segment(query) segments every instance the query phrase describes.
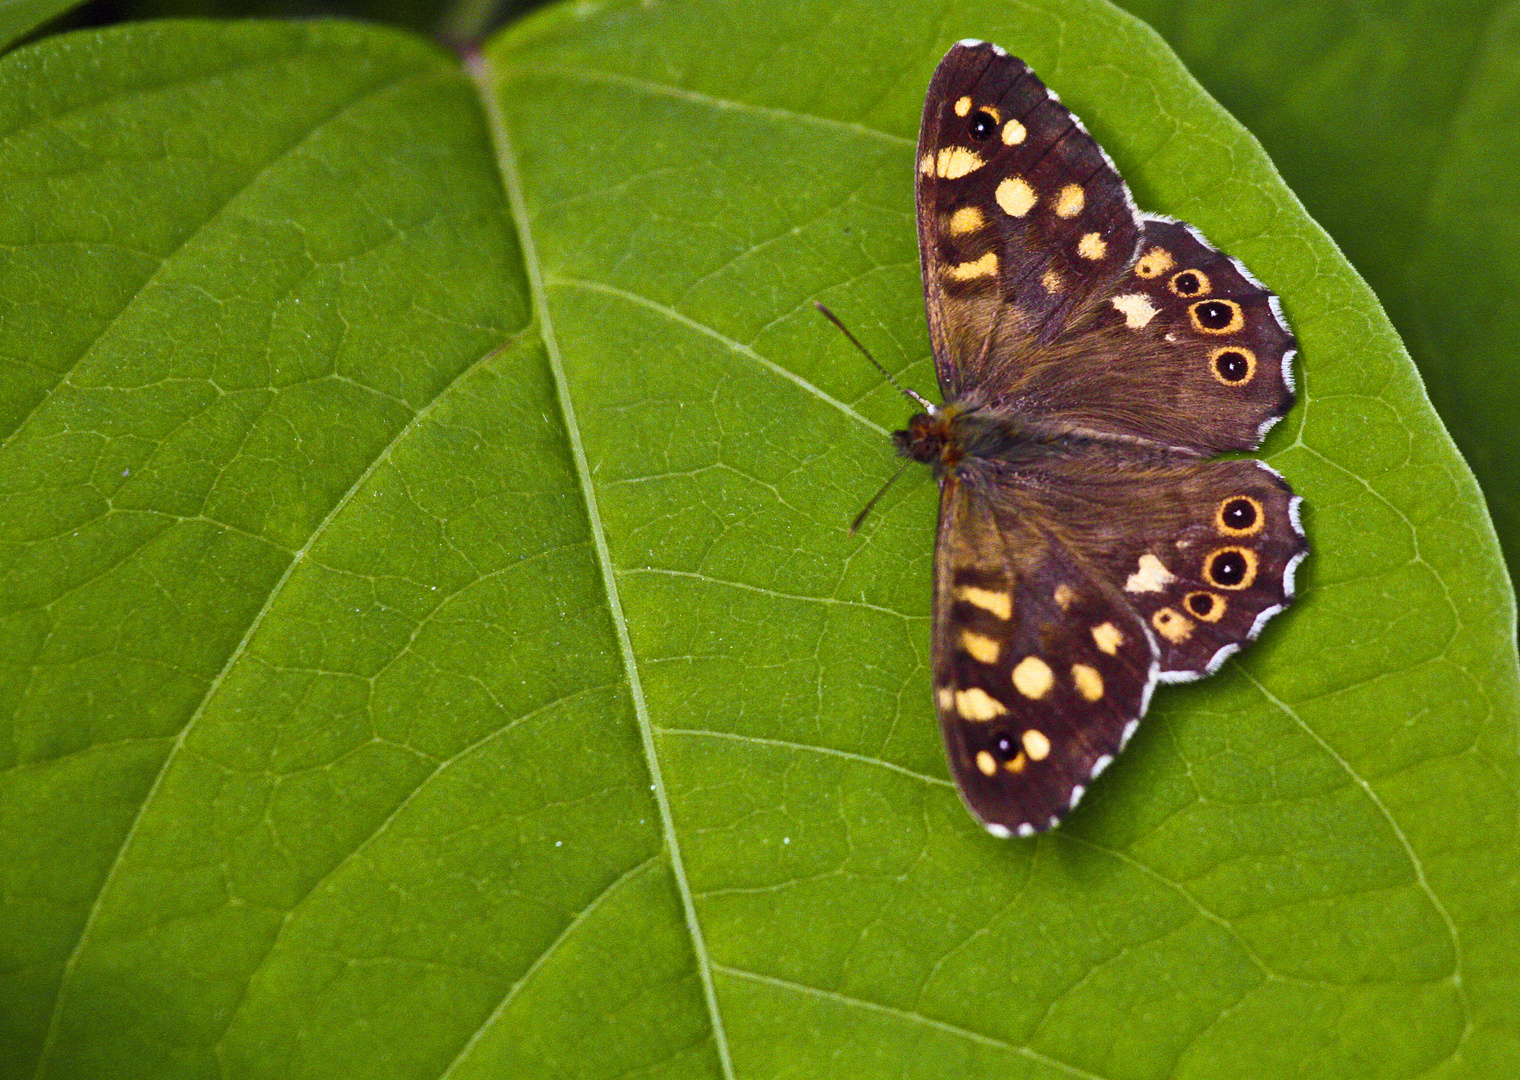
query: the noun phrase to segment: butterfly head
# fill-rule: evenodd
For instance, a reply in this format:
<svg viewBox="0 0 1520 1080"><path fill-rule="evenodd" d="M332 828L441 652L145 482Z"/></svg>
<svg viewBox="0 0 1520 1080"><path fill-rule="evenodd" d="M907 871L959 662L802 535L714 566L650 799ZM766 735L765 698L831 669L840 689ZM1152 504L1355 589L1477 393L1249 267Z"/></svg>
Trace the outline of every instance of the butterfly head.
<svg viewBox="0 0 1520 1080"><path fill-rule="evenodd" d="M919 413L910 418L907 428L893 433L893 442L899 454L921 463L933 466L939 471L955 467L963 455L957 432L958 411L950 408L941 408L932 413L927 412Z"/></svg>

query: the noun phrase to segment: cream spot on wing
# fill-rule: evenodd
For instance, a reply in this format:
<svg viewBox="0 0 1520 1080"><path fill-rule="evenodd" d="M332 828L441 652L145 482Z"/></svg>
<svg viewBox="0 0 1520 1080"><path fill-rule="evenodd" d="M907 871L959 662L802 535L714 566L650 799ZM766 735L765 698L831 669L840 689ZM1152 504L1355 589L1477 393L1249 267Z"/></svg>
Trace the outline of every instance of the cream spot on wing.
<svg viewBox="0 0 1520 1080"><path fill-rule="evenodd" d="M919 165L920 172L924 175L932 175L934 171L934 155L931 153L927 153L922 156Z"/></svg>
<svg viewBox="0 0 1520 1080"><path fill-rule="evenodd" d="M962 96L954 103L954 110L957 116L964 117L969 114L972 103L970 96Z"/></svg>
<svg viewBox="0 0 1520 1080"><path fill-rule="evenodd" d="M1145 295L1138 293L1129 293L1113 297L1109 303L1125 316L1126 324L1131 329L1143 328L1158 313L1158 309Z"/></svg>
<svg viewBox="0 0 1520 1080"><path fill-rule="evenodd" d="M1036 761L1044 760L1049 754L1051 747L1049 739L1041 732L1035 729L1028 729L1022 735L1021 740L1025 751L1031 760Z"/></svg>
<svg viewBox="0 0 1520 1080"><path fill-rule="evenodd" d="M1054 269L1049 269L1042 275L1041 284L1047 293L1056 294L1064 290L1064 283L1059 273Z"/></svg>
<svg viewBox="0 0 1520 1080"><path fill-rule="evenodd" d="M1172 608L1166 607L1158 610L1152 617L1152 624L1161 635L1174 644L1182 644L1190 638L1195 623Z"/></svg>
<svg viewBox="0 0 1520 1080"><path fill-rule="evenodd" d="M998 258L995 252L989 251L978 259L949 266L946 270L947 277L955 281L966 281L986 277L994 277L998 271Z"/></svg>
<svg viewBox="0 0 1520 1080"><path fill-rule="evenodd" d="M942 179L958 179L982 167L985 163L981 156L973 151L962 147L948 147L940 150L935 165L935 173Z"/></svg>
<svg viewBox="0 0 1520 1080"><path fill-rule="evenodd" d="M948 230L952 236L961 236L979 230L985 223L985 218L980 208L973 206L965 206L956 210L951 216L949 221Z"/></svg>
<svg viewBox="0 0 1520 1080"><path fill-rule="evenodd" d="M938 707L942 711L950 711L954 705L955 699L953 687L939 687L936 692L936 699Z"/></svg>
<svg viewBox="0 0 1520 1080"><path fill-rule="evenodd" d="M1016 218L1023 218L1037 202L1037 196L1032 188L1023 178L1014 176L1004 179L998 186L995 192L995 198L999 206L1009 215Z"/></svg>
<svg viewBox="0 0 1520 1080"><path fill-rule="evenodd" d="M1079 693L1089 702L1095 702L1103 696L1104 686L1100 673L1093 667L1083 664L1074 664L1071 669L1074 682Z"/></svg>
<svg viewBox="0 0 1520 1080"><path fill-rule="evenodd" d="M1025 127L1017 119L1011 119L1004 124L1002 131L1002 140L1005 145L1017 145L1023 142L1027 134Z"/></svg>
<svg viewBox="0 0 1520 1080"><path fill-rule="evenodd" d="M1006 714L1007 710L1001 703L979 688L972 688L956 692L956 711L967 720L985 721L993 719L998 716Z"/></svg>
<svg viewBox="0 0 1520 1080"><path fill-rule="evenodd" d="M1016 689L1024 696L1031 699L1038 699L1047 693L1053 684L1053 672L1045 661L1036 656L1026 656L1012 671L1012 680Z"/></svg>
<svg viewBox="0 0 1520 1080"><path fill-rule="evenodd" d="M1108 655L1116 655L1118 649L1124 640L1123 635L1112 622L1104 622L1094 627L1091 632L1096 645L1103 652Z"/></svg>
<svg viewBox="0 0 1520 1080"><path fill-rule="evenodd" d="M1083 209L1085 202L1085 197L1082 187L1076 184L1068 184L1062 187L1057 197L1055 209L1059 217L1070 218L1076 216Z"/></svg>
<svg viewBox="0 0 1520 1080"><path fill-rule="evenodd" d="M967 630L962 630L960 637L960 645L963 650L981 663L992 664L996 662L1000 652L1000 646L993 638Z"/></svg>
<svg viewBox="0 0 1520 1080"><path fill-rule="evenodd" d="M1104 754L1094 761L1091 771L1090 778L1095 778L1100 774L1112 763L1113 759L1111 755Z"/></svg>
<svg viewBox="0 0 1520 1080"><path fill-rule="evenodd" d="M1069 585L1062 583L1057 586L1053 593L1053 597L1057 605L1064 610L1068 609L1076 597L1076 593Z"/></svg>
<svg viewBox="0 0 1520 1080"><path fill-rule="evenodd" d="M1155 278L1169 269L1174 265L1174 261L1169 252L1157 246L1152 246L1146 252L1135 264L1135 272L1137 276L1147 279Z"/></svg>
<svg viewBox="0 0 1520 1080"><path fill-rule="evenodd" d="M984 750L978 752L976 756L976 764L979 770L985 775L990 777L996 774L997 770L997 764L995 758L989 751Z"/></svg>
<svg viewBox="0 0 1520 1080"><path fill-rule="evenodd" d="M1125 590L1132 593L1151 592L1159 592L1168 584L1176 580L1175 575L1170 572L1155 554L1145 553L1138 558L1137 571L1128 576L1125 585Z"/></svg>
<svg viewBox="0 0 1520 1080"><path fill-rule="evenodd" d="M1090 260L1102 259L1106 252L1107 244L1097 232L1090 232L1083 235L1077 246L1077 252L1082 258Z"/></svg>
<svg viewBox="0 0 1520 1080"><path fill-rule="evenodd" d="M984 589L972 586L959 586L954 591L955 598L971 604L989 612L1001 620L1009 620L1012 612L1012 598L1010 593Z"/></svg>

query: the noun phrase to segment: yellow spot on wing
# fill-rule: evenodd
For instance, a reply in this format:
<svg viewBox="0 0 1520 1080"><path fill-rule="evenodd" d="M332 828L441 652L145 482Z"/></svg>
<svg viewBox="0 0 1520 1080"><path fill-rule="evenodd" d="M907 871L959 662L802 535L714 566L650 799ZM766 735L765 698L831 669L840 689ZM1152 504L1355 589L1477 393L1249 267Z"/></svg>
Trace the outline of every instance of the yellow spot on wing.
<svg viewBox="0 0 1520 1080"><path fill-rule="evenodd" d="M965 281L985 277L994 277L998 271L998 258L996 252L989 251L978 259L948 266L946 270L947 277L955 281Z"/></svg>
<svg viewBox="0 0 1520 1080"><path fill-rule="evenodd" d="M976 231L985 226L985 218L980 208L973 206L965 206L956 210L950 217L948 229L951 235L959 236Z"/></svg>
<svg viewBox="0 0 1520 1080"><path fill-rule="evenodd" d="M989 751L984 750L978 752L976 756L976 764L979 770L985 775L989 777L995 775L997 768L997 764L995 758Z"/></svg>
<svg viewBox="0 0 1520 1080"><path fill-rule="evenodd" d="M1152 617L1152 624L1163 637L1175 644L1182 644L1190 638L1194 626L1193 622L1172 608L1166 607L1158 610Z"/></svg>
<svg viewBox="0 0 1520 1080"><path fill-rule="evenodd" d="M1049 754L1051 747L1048 737L1036 729L1028 729L1023 733L1021 740L1025 751L1031 760L1038 761L1044 760Z"/></svg>
<svg viewBox="0 0 1520 1080"><path fill-rule="evenodd" d="M935 172L941 179L957 179L977 170L985 164L980 155L963 147L948 147L940 150L935 165Z"/></svg>
<svg viewBox="0 0 1520 1080"><path fill-rule="evenodd" d="M1145 279L1156 278L1174 265L1174 261L1169 252L1157 246L1152 246L1146 252L1136 263L1135 268L1136 275Z"/></svg>
<svg viewBox="0 0 1520 1080"><path fill-rule="evenodd" d="M951 687L943 686L937 689L936 694L937 705L941 711L948 711L952 709L955 701L954 691Z"/></svg>
<svg viewBox="0 0 1520 1080"><path fill-rule="evenodd" d="M1158 312L1158 308L1145 296L1139 293L1130 293L1113 297L1110 301L1114 308L1124 315L1128 327L1134 329L1144 328Z"/></svg>
<svg viewBox="0 0 1520 1080"><path fill-rule="evenodd" d="M996 662L1000 652L1000 646L993 638L967 630L962 630L960 637L960 645L963 650L981 663L992 664Z"/></svg>
<svg viewBox="0 0 1520 1080"><path fill-rule="evenodd" d="M1076 597L1075 591L1068 585L1063 583L1058 585L1054 591L1053 597L1058 606L1064 610L1068 608Z"/></svg>
<svg viewBox="0 0 1520 1080"><path fill-rule="evenodd" d="M1031 655L1024 658L1012 671L1012 680L1016 689L1024 696L1031 699L1039 699L1047 693L1053 684L1053 672L1047 663L1038 657ZM1037 759L1036 755L1030 754Z"/></svg>
<svg viewBox="0 0 1520 1080"><path fill-rule="evenodd" d="M1079 693L1089 702L1095 702L1103 696L1104 686L1100 673L1093 667L1083 664L1074 664L1071 669L1074 682Z"/></svg>
<svg viewBox="0 0 1520 1080"><path fill-rule="evenodd" d="M1005 145L1017 145L1023 142L1027 134L1025 127L1017 119L1011 119L1004 124L1002 131L1002 140Z"/></svg>
<svg viewBox="0 0 1520 1080"><path fill-rule="evenodd" d="M1077 249L1079 255L1085 259L1094 260L1100 259L1105 255L1107 246L1105 242L1097 232L1090 232L1083 235L1078 244Z"/></svg>
<svg viewBox="0 0 1520 1080"><path fill-rule="evenodd" d="M926 153L921 158L919 164L920 172L924 175L932 175L934 171L934 155L931 153Z"/></svg>
<svg viewBox="0 0 1520 1080"><path fill-rule="evenodd" d="M954 103L954 110L957 116L963 117L967 115L970 111L972 103L970 96L962 96Z"/></svg>
<svg viewBox="0 0 1520 1080"><path fill-rule="evenodd" d="M1002 620L1009 620L1012 612L1012 599L1010 593L985 589L972 586L960 586L955 589L954 594L955 598L971 604L989 612Z"/></svg>
<svg viewBox="0 0 1520 1080"><path fill-rule="evenodd" d="M1017 774L1022 772L1026 766L1027 760L1025 753L1022 751L1012 759L1004 763L1004 768L1008 771Z"/></svg>
<svg viewBox="0 0 1520 1080"><path fill-rule="evenodd" d="M1094 627L1091 632L1096 645L1103 652L1108 655L1116 655L1118 648L1123 642L1123 635L1112 622L1104 622Z"/></svg>
<svg viewBox="0 0 1520 1080"><path fill-rule="evenodd" d="M1061 292L1064 288L1064 283L1059 273L1054 269L1049 269L1042 275L1041 284L1047 293L1054 294Z"/></svg>
<svg viewBox="0 0 1520 1080"><path fill-rule="evenodd" d="M955 696L957 713L969 720L986 721L1007 713L1007 709L999 702L981 689L973 688L956 692Z"/></svg>
<svg viewBox="0 0 1520 1080"><path fill-rule="evenodd" d="M1022 219L1037 202L1037 197L1032 187L1022 177L1011 177L1003 180L998 186L995 192L995 198L999 206L1011 216Z"/></svg>
<svg viewBox="0 0 1520 1080"><path fill-rule="evenodd" d="M1070 218L1076 216L1083 209L1085 202L1085 197L1082 187L1076 184L1067 184L1061 188L1056 201L1056 213L1063 218Z"/></svg>
<svg viewBox="0 0 1520 1080"><path fill-rule="evenodd" d="M1128 576L1125 585L1125 590L1132 593L1151 592L1159 592L1168 584L1176 580L1175 575L1170 572L1157 556L1151 553L1145 553L1139 557L1137 571Z"/></svg>

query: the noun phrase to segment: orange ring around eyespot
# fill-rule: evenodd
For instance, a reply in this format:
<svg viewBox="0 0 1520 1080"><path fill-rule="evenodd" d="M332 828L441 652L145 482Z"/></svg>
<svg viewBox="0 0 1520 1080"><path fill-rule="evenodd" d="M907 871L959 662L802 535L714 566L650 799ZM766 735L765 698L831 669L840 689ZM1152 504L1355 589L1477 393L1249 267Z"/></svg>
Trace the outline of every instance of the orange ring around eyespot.
<svg viewBox="0 0 1520 1080"><path fill-rule="evenodd" d="M1190 616L1204 622L1214 623L1223 618L1228 606L1226 599L1222 596L1207 591L1196 591L1187 594L1184 598L1183 605ZM1199 596L1208 598L1211 603L1211 608L1208 614L1201 614L1191 606L1193 598Z"/></svg>
<svg viewBox="0 0 1520 1080"><path fill-rule="evenodd" d="M1176 272L1168 281L1168 289L1175 295L1186 298L1205 297L1211 292L1212 286L1209 277L1201 271L1194 269L1184 269ZM1177 279L1185 274L1191 274L1199 280L1200 286L1196 291L1189 293L1182 292L1177 286Z"/></svg>
<svg viewBox="0 0 1520 1080"><path fill-rule="evenodd" d="M1209 355L1208 364L1210 373L1217 381L1226 386L1232 387L1239 387L1248 384L1254 376L1257 367L1256 358L1252 350L1238 346L1227 346L1215 350ZM1243 356L1247 363L1247 372L1241 379L1233 381L1226 378L1218 371L1217 362L1224 354L1233 352Z"/></svg>
<svg viewBox="0 0 1520 1080"><path fill-rule="evenodd" d="M1248 548L1237 546L1226 546L1215 549L1208 554L1203 563L1203 577L1206 583L1216 588L1237 591L1249 588L1257 575L1259 561L1256 553ZM1244 575L1239 583L1229 584L1219 581L1214 575L1213 564L1220 556L1231 552L1238 553L1242 556L1246 564Z"/></svg>
<svg viewBox="0 0 1520 1080"><path fill-rule="evenodd" d="M1221 534L1231 537L1247 537L1257 535L1265 526L1265 509L1260 501L1248 495L1238 494L1227 497L1221 501L1216 510L1215 523L1216 527ZM1244 501L1250 504L1256 513L1256 519L1252 525L1245 528L1234 528L1226 524L1224 517L1226 507L1237 501Z"/></svg>
<svg viewBox="0 0 1520 1080"><path fill-rule="evenodd" d="M1215 298L1198 301L1188 306L1188 314L1195 329L1200 333L1217 336L1237 333L1244 325L1243 309L1236 301L1226 299ZM1222 327L1214 328L1204 326L1199 317L1197 309L1205 304L1221 304L1229 306L1232 316L1229 323Z"/></svg>

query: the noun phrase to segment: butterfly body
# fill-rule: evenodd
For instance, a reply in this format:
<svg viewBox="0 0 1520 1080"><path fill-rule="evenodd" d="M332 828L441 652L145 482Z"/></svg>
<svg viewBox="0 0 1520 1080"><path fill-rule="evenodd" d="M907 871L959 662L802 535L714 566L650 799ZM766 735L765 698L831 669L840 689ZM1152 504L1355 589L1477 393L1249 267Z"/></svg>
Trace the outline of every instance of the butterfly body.
<svg viewBox="0 0 1520 1080"><path fill-rule="evenodd" d="M1307 552L1295 497L1281 477L1259 460L1209 460L1219 452L1251 450L1291 405L1294 342L1271 292L1181 221L1139 213L1110 158L1024 63L985 42L962 42L947 53L930 83L918 150L917 210L930 337L944 404L915 416L893 438L899 452L932 468L940 484L940 526L936 548L933 658L935 697L952 773L970 810L993 833L1027 835L1056 825L1132 735L1157 683L1209 675L1290 602L1295 568Z"/></svg>

